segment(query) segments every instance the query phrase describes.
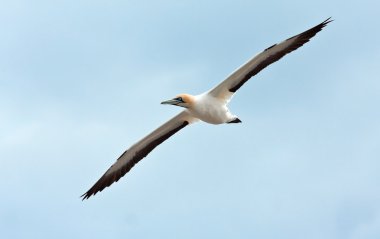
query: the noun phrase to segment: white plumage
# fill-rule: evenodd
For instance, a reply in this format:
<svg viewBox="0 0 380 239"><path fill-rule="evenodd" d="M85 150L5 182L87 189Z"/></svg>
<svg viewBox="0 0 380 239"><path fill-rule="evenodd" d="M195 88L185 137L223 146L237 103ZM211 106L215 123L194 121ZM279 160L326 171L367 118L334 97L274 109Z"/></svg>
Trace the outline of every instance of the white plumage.
<svg viewBox="0 0 380 239"><path fill-rule="evenodd" d="M327 25L331 20L329 18L316 26L302 33L292 37L278 44L273 45L254 57L234 72L218 85L212 89L202 94L194 96L187 94L181 94L170 100L161 103L179 106L185 108L183 111L171 119L148 135L133 145L121 155L118 159L90 189L86 193L81 196L86 199L114 183L122 177L138 162L152 151L157 146L177 132L186 126L200 120L212 124L235 123L241 123L238 117L230 113L227 105L234 93L253 76L272 63L280 59L285 55L297 49L307 42Z"/></svg>

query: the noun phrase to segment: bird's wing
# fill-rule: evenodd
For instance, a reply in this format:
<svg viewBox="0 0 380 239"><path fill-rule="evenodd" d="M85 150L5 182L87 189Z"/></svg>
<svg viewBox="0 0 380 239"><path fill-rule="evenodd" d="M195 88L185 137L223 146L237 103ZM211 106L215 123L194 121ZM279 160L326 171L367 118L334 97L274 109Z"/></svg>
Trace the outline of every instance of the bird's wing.
<svg viewBox="0 0 380 239"><path fill-rule="evenodd" d="M197 119L193 117L189 114L187 110L185 110L180 113L168 121L148 135L133 145L120 156L117 160L104 174L87 192L82 195L83 200L86 199L100 191L109 186L113 183L116 182L128 172L130 171L132 167L142 159L148 155L153 149L190 123L197 121Z"/></svg>
<svg viewBox="0 0 380 239"><path fill-rule="evenodd" d="M209 91L208 94L221 99L228 101L237 90L252 77L258 73L263 69L269 65L277 61L287 54L297 49L307 42L320 31L329 23L333 20L329 18L324 21L316 26L302 33L292 37L278 44L275 44L269 47L254 57L234 72L222 82L214 88Z"/></svg>

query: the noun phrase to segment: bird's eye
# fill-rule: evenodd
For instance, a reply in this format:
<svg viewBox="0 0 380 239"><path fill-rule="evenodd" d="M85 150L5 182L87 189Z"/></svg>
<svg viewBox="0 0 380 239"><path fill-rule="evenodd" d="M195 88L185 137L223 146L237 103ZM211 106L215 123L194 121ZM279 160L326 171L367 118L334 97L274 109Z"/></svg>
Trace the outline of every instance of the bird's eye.
<svg viewBox="0 0 380 239"><path fill-rule="evenodd" d="M178 97L177 100L183 102L184 102L182 98L183 97Z"/></svg>

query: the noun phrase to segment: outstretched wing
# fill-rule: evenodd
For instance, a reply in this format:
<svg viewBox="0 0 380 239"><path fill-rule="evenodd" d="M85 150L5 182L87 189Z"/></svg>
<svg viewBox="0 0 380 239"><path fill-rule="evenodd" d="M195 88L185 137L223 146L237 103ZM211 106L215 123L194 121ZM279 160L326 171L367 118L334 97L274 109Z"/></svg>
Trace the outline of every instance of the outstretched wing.
<svg viewBox="0 0 380 239"><path fill-rule="evenodd" d="M86 193L82 195L82 200L87 199L98 192L102 191L105 188L116 182L128 172L130 171L132 167L142 159L148 155L153 149L183 128L196 120L189 114L186 109L179 114L174 117L161 126L145 137L132 146L121 155L117 160L104 174Z"/></svg>
<svg viewBox="0 0 380 239"><path fill-rule="evenodd" d="M237 90L252 77L258 73L263 69L269 65L277 61L287 54L297 49L306 43L329 23L332 21L330 17L324 21L316 26L302 33L292 37L278 44L275 44L269 47L254 57L234 72L225 80L207 93L213 96L227 101L228 101Z"/></svg>

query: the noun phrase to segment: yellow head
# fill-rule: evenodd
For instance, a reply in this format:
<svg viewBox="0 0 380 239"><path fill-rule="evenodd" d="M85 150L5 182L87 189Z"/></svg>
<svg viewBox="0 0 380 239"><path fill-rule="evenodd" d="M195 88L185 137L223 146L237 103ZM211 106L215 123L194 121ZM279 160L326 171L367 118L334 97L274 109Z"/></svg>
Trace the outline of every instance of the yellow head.
<svg viewBox="0 0 380 239"><path fill-rule="evenodd" d="M180 94L178 95L172 99L161 102L161 104L167 104L174 105L186 108L188 108L192 107L195 101L195 100L194 96L187 94Z"/></svg>

